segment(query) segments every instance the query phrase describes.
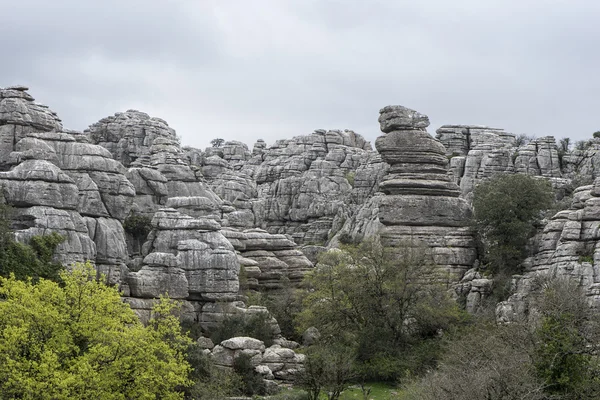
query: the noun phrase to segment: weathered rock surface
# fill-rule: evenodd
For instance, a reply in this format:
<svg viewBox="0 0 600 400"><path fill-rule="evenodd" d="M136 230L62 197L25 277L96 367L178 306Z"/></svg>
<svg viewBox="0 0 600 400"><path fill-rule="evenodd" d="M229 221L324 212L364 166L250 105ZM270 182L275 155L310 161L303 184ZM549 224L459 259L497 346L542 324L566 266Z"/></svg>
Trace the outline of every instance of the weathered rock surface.
<svg viewBox="0 0 600 400"><path fill-rule="evenodd" d="M579 187L575 191L571 208L559 212L548 221L543 230L534 241L537 248L535 255L529 258L524 262L525 272L522 276L515 276L513 283L516 292L505 302L500 303L497 308L497 316L500 321L506 322L528 315L535 286L545 278L565 278L578 284L582 289L588 298L590 305L595 308L600 308L600 179L596 178L593 185Z"/></svg>
<svg viewBox="0 0 600 400"><path fill-rule="evenodd" d="M233 246L220 232L220 226L215 220L207 218L196 218L180 213L174 209L165 208L156 213L152 221L153 228L143 249L144 264L139 271L130 273L127 279L132 297L155 298L167 292L174 298L209 301L232 301L236 299L239 287L238 275L240 266Z"/></svg>
<svg viewBox="0 0 600 400"><path fill-rule="evenodd" d="M305 358L303 354L295 353L293 349L286 348L276 344L270 347L266 348L263 342L259 340L247 337L235 337L224 341L214 347L209 354L216 365L227 368L232 368L235 360L239 355L244 354L251 357L251 363L255 366L255 370L261 374L265 380L274 380L286 382L290 382L294 380L295 376L302 370Z"/></svg>
<svg viewBox="0 0 600 400"><path fill-rule="evenodd" d="M15 149L15 144L29 133L36 132L58 131L62 130L62 124L56 113L51 110L46 106L36 103L33 97L27 93L28 88L23 86L15 86L6 88L0 88L0 167L7 168L10 153Z"/></svg>
<svg viewBox="0 0 600 400"><path fill-rule="evenodd" d="M377 139L376 146L383 160L391 166L380 184L380 189L385 195L378 200L378 208L379 220L384 226L380 233L384 245L395 247L425 245L431 249L434 262L441 270L449 274L450 281L457 281L474 263L477 255L473 235L468 225L471 214L471 208L459 195L459 188L448 176L446 150L443 145L428 134L425 129L428 125L428 118L420 113L401 106L388 106L380 111L380 119L381 129L385 134Z"/></svg>

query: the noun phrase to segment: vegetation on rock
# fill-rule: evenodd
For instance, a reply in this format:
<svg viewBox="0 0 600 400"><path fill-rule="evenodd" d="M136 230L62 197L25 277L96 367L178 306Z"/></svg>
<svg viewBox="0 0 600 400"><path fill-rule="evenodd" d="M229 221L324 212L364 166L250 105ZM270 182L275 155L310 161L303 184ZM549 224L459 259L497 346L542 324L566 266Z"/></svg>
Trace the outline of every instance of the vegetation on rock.
<svg viewBox="0 0 600 400"><path fill-rule="evenodd" d="M211 143L210 141L212 147L217 148L222 147L223 143L224 145L225 140L221 138L216 138L212 140L211 139Z"/></svg>
<svg viewBox="0 0 600 400"><path fill-rule="evenodd" d="M548 181L521 174L506 174L497 176L480 184L475 188L473 201L475 224L484 246L483 261L493 273L510 275L519 272L520 264L527 254L526 247L528 240L535 232L536 227L542 215L542 211L548 209L553 203L553 192Z"/></svg>
<svg viewBox="0 0 600 400"><path fill-rule="evenodd" d="M462 316L455 302L450 299L444 286L436 283L437 277L427 251L420 247L405 246L393 252L374 241L367 241L358 246L345 246L340 250L332 250L322 255L319 263L308 279L311 289L304 302L304 308L298 319L302 330L314 325L320 332L322 345L336 347L343 346L354 355L355 369L362 379L389 380L394 381L409 374L417 374L435 365L436 351L439 332L460 321Z"/></svg>
<svg viewBox="0 0 600 400"><path fill-rule="evenodd" d="M538 316L531 315L534 321L523 321L499 326L495 322L483 320L468 326L446 340L444 354L437 369L407 388L406 399L432 400L442 399L457 400L502 399L540 400L563 399L597 399L600 395L600 360L598 354L600 318L586 303L583 293L571 282L560 278L540 283L535 310Z"/></svg>
<svg viewBox="0 0 600 400"><path fill-rule="evenodd" d="M12 211L11 207L5 204L0 204L0 276L7 277L14 273L15 279L24 280L31 278L35 281L42 278L58 281L60 272L63 268L61 264L53 260L54 253L57 246L65 240L64 237L55 232L42 236L33 236L28 244L18 242L14 239L14 235L10 228L10 215Z"/></svg>
<svg viewBox="0 0 600 400"><path fill-rule="evenodd" d="M190 367L185 358L185 352L191 341L181 334L178 318L173 315L175 304L165 298L156 304L149 325L144 327L127 304L123 302L117 289L97 281L94 267L89 264L75 266L74 271L61 273L63 285L41 278L38 283L18 281L14 276L0 279L0 351L0 392L8 398L71 398L138 399L155 398L174 399L183 397L182 387L189 385L188 375Z"/></svg>

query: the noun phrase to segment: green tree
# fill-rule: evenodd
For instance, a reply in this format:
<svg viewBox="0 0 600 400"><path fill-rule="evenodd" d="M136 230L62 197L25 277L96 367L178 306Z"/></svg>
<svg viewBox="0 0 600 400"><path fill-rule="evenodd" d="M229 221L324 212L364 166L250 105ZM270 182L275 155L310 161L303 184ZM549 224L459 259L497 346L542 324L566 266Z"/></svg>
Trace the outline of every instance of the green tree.
<svg viewBox="0 0 600 400"><path fill-rule="evenodd" d="M538 179L522 174L506 174L498 175L487 181L482 182L475 188L473 204L474 210L475 224L484 245L484 260L492 271L497 274L510 275L519 272L519 266L526 255L526 247L528 240L535 232L536 225L542 216L542 211L548 209L553 203L553 193L549 182L544 179Z"/></svg>
<svg viewBox="0 0 600 400"><path fill-rule="evenodd" d="M185 392L186 399L203 400L212 400L223 399L240 394L243 386L243 382L240 376L233 371L215 366L210 358L210 356L204 353L197 343L194 343L189 346L187 353L187 359L192 369L190 375L193 385L187 388Z"/></svg>
<svg viewBox="0 0 600 400"><path fill-rule="evenodd" d="M13 275L9 278L0 278L0 379L0 391L5 398L50 399L100 398L105 399L183 399L182 389L190 384L188 377L190 367L184 357L191 340L182 335L177 317L173 314L175 304L164 298L156 304L149 325L144 327L129 306L121 300L118 290L97 281L94 268L89 264L74 267L72 272L61 272L62 285L41 278L38 283L18 281Z"/></svg>
<svg viewBox="0 0 600 400"><path fill-rule="evenodd" d="M217 148L222 147L223 143L224 145L225 140L221 138L216 138L212 140L211 140L210 144L211 142L212 147Z"/></svg>
<svg viewBox="0 0 600 400"><path fill-rule="evenodd" d="M446 351L441 359L437 369L409 387L406 399L433 400L441 399L454 400L504 399L547 400L556 399L567 400L600 399L600 365L598 351L600 340L600 318L595 310L590 308L582 291L576 284L565 279L534 280L529 298L530 315L509 324L499 325L493 322L479 320L448 337L444 347Z"/></svg>
<svg viewBox="0 0 600 400"><path fill-rule="evenodd" d="M423 369L434 360L435 356L427 351L434 350L439 331L460 320L461 314L455 302L450 300L445 286L440 283L440 276L436 274L430 257L424 247L407 245L392 250L383 247L378 241L367 241L358 246L344 246L342 250L332 250L322 255L316 269L308 276L308 283L312 290L304 300L304 309L298 317L301 331L313 325L321 332L321 341L349 346L356 350L356 357L363 375L372 378L394 380L407 371L417 372ZM420 345L430 340L427 346Z"/></svg>
<svg viewBox="0 0 600 400"><path fill-rule="evenodd" d="M358 372L355 368L353 351L345 346L337 344L329 344L325 345L317 345L310 347L306 351L306 356L303 369L297 378L297 384L307 391L309 400L318 400L322 391L324 392L329 400L338 400L343 390L347 388L352 379L356 378Z"/></svg>
<svg viewBox="0 0 600 400"><path fill-rule="evenodd" d="M33 236L28 244L15 241L13 232L10 226L13 209L2 201L0 203L0 276L8 277L12 272L17 279L24 280L30 277L36 280L40 278L50 279L55 281L59 280L59 273L63 268L61 264L53 260L54 253L57 246L65 240L64 237L55 232L42 236Z"/></svg>
<svg viewBox="0 0 600 400"><path fill-rule="evenodd" d="M580 288L574 283L565 279L555 279L544 283L542 293L537 305L540 320L535 332L535 366L540 377L546 385L546 392L560 396L565 399L596 399L600 397L600 366L597 352L600 340L600 319L595 310L590 309Z"/></svg>

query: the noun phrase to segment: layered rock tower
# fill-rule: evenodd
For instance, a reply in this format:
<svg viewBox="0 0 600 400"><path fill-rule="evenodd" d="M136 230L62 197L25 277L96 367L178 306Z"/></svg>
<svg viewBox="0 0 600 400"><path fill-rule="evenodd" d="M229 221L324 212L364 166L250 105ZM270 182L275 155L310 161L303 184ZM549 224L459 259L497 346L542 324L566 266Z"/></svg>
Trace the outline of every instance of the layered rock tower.
<svg viewBox="0 0 600 400"><path fill-rule="evenodd" d="M448 279L453 282L461 278L465 271L472 267L476 259L476 253L473 234L468 225L471 214L471 208L465 200L459 197L461 191L448 175L448 161L445 147L427 133L426 128L430 124L427 116L402 106L388 106L380 110L379 124L384 135L377 138L376 147L384 161L391 166L380 184L380 189L385 195L379 201L379 220L383 227L380 233L383 244L399 249L405 246L428 246L431 250L434 262L441 271L448 273Z"/></svg>

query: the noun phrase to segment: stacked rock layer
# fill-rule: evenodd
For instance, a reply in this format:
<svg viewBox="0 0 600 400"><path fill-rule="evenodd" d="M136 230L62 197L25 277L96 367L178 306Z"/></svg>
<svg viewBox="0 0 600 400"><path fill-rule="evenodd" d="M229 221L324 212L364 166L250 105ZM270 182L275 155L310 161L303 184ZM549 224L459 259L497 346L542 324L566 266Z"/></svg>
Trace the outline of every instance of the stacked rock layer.
<svg viewBox="0 0 600 400"><path fill-rule="evenodd" d="M405 246L425 245L430 248L436 265L443 271L449 274L449 281L455 281L461 278L465 271L471 268L476 258L476 253L473 235L468 226L471 210L467 202L461 198L459 188L448 176L446 150L440 142L432 138L426 131L429 121L428 117L413 110L400 106L387 106L381 110L379 120L381 129L384 134L377 139L376 146L383 160L391 166L380 185L380 190L385 194L379 201L379 220L384 227L381 231L382 244L398 248Z"/></svg>

